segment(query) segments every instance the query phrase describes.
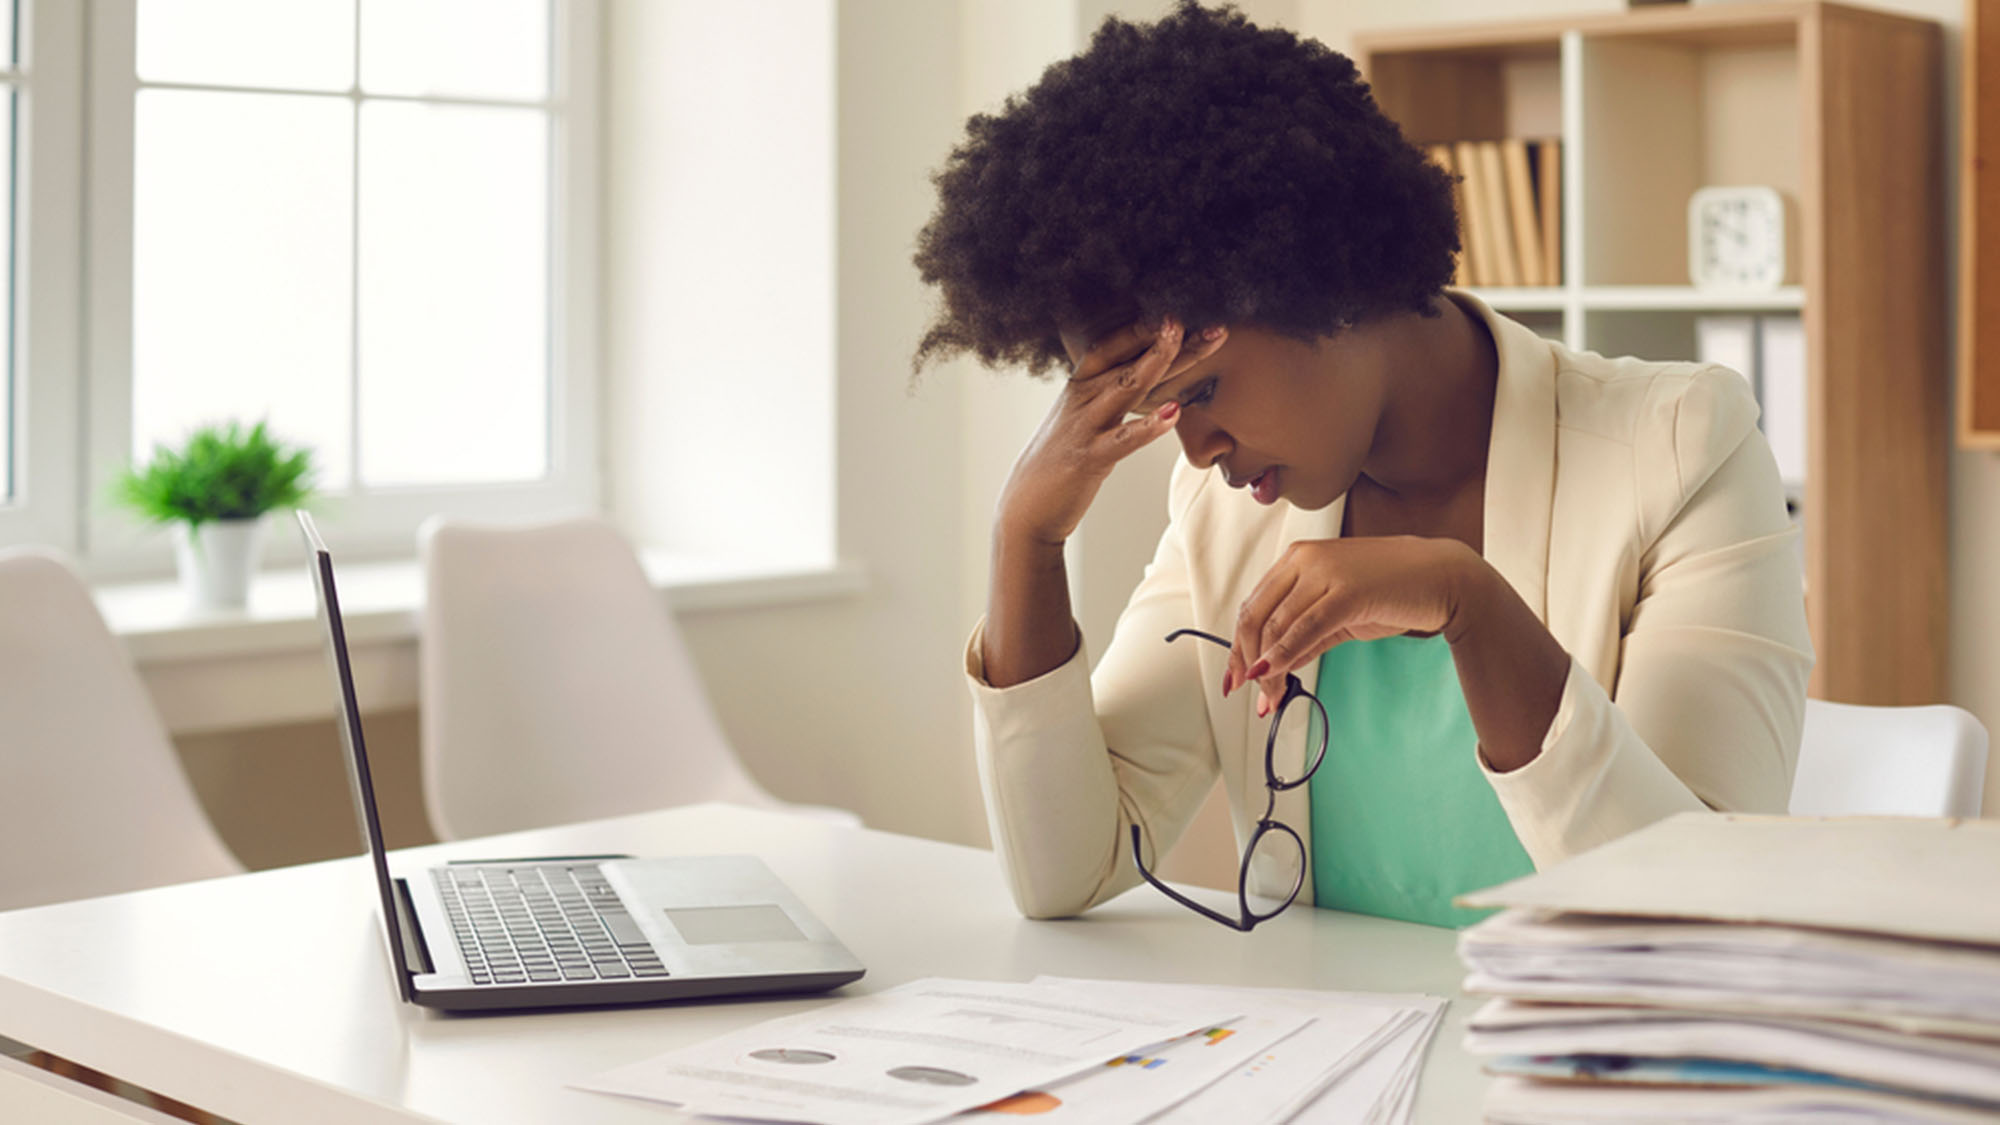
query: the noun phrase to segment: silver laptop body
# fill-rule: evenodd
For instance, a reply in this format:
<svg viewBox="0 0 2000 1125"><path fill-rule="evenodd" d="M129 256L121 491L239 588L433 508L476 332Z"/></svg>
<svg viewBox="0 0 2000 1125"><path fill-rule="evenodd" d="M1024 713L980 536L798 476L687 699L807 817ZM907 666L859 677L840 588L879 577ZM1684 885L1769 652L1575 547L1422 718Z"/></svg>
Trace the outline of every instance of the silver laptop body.
<svg viewBox="0 0 2000 1125"><path fill-rule="evenodd" d="M538 857L449 864L392 875L382 840L330 555L307 512L296 513L306 543L339 704L337 711L356 813L380 892L379 910L400 993L405 1001L446 1010L588 1006L761 993L821 991L861 978L865 969L760 860L747 855L644 859L619 856Z"/></svg>

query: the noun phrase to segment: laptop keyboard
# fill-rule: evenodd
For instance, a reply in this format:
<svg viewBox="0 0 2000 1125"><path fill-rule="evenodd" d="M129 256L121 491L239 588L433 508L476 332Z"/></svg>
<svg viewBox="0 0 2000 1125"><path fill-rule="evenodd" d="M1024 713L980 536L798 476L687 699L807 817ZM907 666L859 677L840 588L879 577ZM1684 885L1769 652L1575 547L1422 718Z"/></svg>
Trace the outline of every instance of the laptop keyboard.
<svg viewBox="0 0 2000 1125"><path fill-rule="evenodd" d="M544 865L435 867L431 872L471 979L479 985L665 977L669 973L600 870L595 865Z"/></svg>

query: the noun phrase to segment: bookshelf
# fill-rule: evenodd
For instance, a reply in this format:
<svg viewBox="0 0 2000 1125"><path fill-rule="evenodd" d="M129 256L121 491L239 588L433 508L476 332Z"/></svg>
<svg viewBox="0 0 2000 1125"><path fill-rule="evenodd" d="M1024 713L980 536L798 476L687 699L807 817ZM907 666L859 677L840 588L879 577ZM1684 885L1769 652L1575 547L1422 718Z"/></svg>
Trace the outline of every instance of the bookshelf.
<svg viewBox="0 0 2000 1125"><path fill-rule="evenodd" d="M1797 317L1802 327L1804 454L1799 496L1809 621L1817 652L1813 696L1877 705L1941 702L1947 690L1947 399L1940 30L1933 22L1834 3L1786 0L1356 33L1353 51L1383 109L1421 146L1532 137L1561 139L1561 272L1554 286L1475 289L1493 307L1574 348L1666 360L1696 357L1696 321L1705 316ZM1773 292L1725 293L1688 285L1687 200L1697 187L1725 184L1774 186L1787 200L1785 284Z"/></svg>
<svg viewBox="0 0 2000 1125"><path fill-rule="evenodd" d="M1959 355L1958 435L1960 448L2000 451L2000 0L1967 0L1962 32L1964 71L1961 97Z"/></svg>

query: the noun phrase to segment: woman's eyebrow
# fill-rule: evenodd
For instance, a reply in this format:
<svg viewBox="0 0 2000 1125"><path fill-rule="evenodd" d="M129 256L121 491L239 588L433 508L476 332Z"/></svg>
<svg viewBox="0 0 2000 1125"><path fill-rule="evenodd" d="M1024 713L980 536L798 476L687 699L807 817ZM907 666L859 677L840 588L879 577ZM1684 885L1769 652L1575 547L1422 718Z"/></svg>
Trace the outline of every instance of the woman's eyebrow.
<svg viewBox="0 0 2000 1125"><path fill-rule="evenodd" d="M1162 405L1166 400L1176 398L1199 377L1191 370L1183 372L1156 386L1145 394L1133 408L1134 412L1148 413ZM1172 388L1172 393L1166 393Z"/></svg>

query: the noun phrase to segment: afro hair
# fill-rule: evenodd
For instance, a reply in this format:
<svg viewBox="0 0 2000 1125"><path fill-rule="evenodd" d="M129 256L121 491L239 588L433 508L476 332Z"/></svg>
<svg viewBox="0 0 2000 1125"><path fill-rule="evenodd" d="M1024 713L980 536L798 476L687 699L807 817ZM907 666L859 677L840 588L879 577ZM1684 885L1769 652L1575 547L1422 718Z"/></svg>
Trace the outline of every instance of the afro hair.
<svg viewBox="0 0 2000 1125"><path fill-rule="evenodd" d="M1251 323L1301 339L1317 339L1392 311L1429 312L1451 277L1459 243L1451 176L1428 160L1377 107L1350 58L1284 30L1258 28L1232 8L1212 9L1184 0L1171 14L1149 25L1108 18L1082 54L1051 66L1034 86L1008 99L998 113L972 116L964 138L933 177L939 203L917 240L915 262L924 281L941 289L942 307L919 344L913 366L969 352L988 366L1018 365L1038 374L1068 363L1056 326L1091 322L1120 308L1148 321L1171 315L1194 328L1221 323Z"/></svg>

